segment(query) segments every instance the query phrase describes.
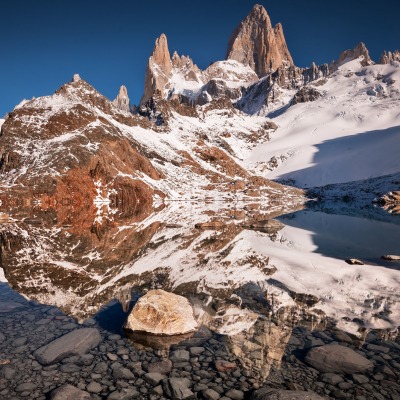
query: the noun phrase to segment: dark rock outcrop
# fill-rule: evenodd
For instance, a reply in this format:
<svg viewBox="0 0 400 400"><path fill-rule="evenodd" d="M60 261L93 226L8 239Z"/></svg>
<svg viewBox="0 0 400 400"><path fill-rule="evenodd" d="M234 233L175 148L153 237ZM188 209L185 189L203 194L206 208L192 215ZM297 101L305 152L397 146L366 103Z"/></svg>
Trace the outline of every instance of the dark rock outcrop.
<svg viewBox="0 0 400 400"><path fill-rule="evenodd" d="M314 88L310 86L306 86L302 88L295 94L295 95L291 101L290 105L295 105L300 103L311 102L316 100L321 97L321 93L317 90Z"/></svg>

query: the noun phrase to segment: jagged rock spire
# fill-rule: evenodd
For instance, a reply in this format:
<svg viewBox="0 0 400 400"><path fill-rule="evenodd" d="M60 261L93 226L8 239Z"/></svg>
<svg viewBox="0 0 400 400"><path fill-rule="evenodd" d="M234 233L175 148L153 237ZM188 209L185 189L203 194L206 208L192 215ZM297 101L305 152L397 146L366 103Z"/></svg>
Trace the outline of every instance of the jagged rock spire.
<svg viewBox="0 0 400 400"><path fill-rule="evenodd" d="M346 50L342 52L339 58L334 64L333 68L331 69L335 69L347 62L363 57L361 62L362 66L367 66L373 64L373 63L370 57L369 52L367 48L364 43L360 42L355 48Z"/></svg>
<svg viewBox="0 0 400 400"><path fill-rule="evenodd" d="M156 90L158 90L162 93L172 71L172 64L166 35L164 33L156 40L153 51L147 65L144 89L144 94L140 102L141 105L148 101Z"/></svg>
<svg viewBox="0 0 400 400"><path fill-rule="evenodd" d="M389 64L392 62L396 61L400 61L400 52L397 50L393 51L395 52L387 51L389 52L384 51L379 61L379 64Z"/></svg>
<svg viewBox="0 0 400 400"><path fill-rule="evenodd" d="M229 39L226 57L250 66L257 74L260 77L264 76L284 65L291 66L295 65L288 49L284 35L282 26L280 23L273 27L269 16L263 5L255 5L248 16L239 25L234 31Z"/></svg>
<svg viewBox="0 0 400 400"><path fill-rule="evenodd" d="M130 110L130 100L128 96L127 88L123 85L122 85L116 98L112 103L118 108L124 111L129 112Z"/></svg>

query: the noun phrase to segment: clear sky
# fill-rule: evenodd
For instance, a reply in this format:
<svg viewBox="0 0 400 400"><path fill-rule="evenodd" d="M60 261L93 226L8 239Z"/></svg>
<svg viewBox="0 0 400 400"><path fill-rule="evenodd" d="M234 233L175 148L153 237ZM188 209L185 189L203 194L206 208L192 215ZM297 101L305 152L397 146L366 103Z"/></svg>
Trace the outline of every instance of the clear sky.
<svg viewBox="0 0 400 400"><path fill-rule="evenodd" d="M60 86L71 79L74 73L78 73L98 90L111 99L115 98L121 83L127 86L132 103L138 103L142 94L146 64L157 37L164 32L167 36L171 53L175 50L180 54L190 55L201 68L207 67L211 62L224 59L228 39L235 26L245 17L256 2L249 0L206 0L194 2L185 1L133 0L1 0L0 8L0 118L23 99L51 94ZM353 47L360 41L365 42L373 59L377 60L384 49L393 50L400 47L400 0L342 0L315 2L277 0L273 1L257 1L267 9L273 23L282 22L288 45L296 66L309 66L313 60L318 64L336 59L341 51Z"/></svg>

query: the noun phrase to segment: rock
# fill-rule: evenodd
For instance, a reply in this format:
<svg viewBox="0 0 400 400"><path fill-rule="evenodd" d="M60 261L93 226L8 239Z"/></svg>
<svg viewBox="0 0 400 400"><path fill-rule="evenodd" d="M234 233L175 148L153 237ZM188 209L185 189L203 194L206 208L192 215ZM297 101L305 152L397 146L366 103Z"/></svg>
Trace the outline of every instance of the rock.
<svg viewBox="0 0 400 400"><path fill-rule="evenodd" d="M290 103L292 106L300 103L311 102L316 100L321 97L321 93L317 90L314 88L310 86L306 86L302 88L301 88L294 96Z"/></svg>
<svg viewBox="0 0 400 400"><path fill-rule="evenodd" d="M31 382L28 382L20 384L15 388L16 393L17 392L31 392L37 389L37 385Z"/></svg>
<svg viewBox="0 0 400 400"><path fill-rule="evenodd" d="M0 344L4 342L6 338L4 334L0 332Z"/></svg>
<svg viewBox="0 0 400 400"><path fill-rule="evenodd" d="M259 77L265 76L271 72L276 70L283 65L290 66L294 65L284 37L282 25L278 24L274 27L272 27L271 21L264 7L260 5L255 5L248 16L239 25L231 35L228 44L226 59L232 59L249 66L256 72Z"/></svg>
<svg viewBox="0 0 400 400"><path fill-rule="evenodd" d="M283 224L279 221L272 219L270 220L263 221L259 221L249 224L251 225L242 225L243 229L248 229L260 231L269 234L275 234L284 228L284 224Z"/></svg>
<svg viewBox="0 0 400 400"><path fill-rule="evenodd" d="M363 265L365 264L361 261L357 259L351 258L353 259L346 259L345 262L351 265Z"/></svg>
<svg viewBox="0 0 400 400"><path fill-rule="evenodd" d="M128 318L125 328L131 331L145 332L158 335L177 335L189 333L195 331L197 327L197 323L193 315L193 311L192 307L187 299L181 296L161 290L152 290L138 300Z"/></svg>
<svg viewBox="0 0 400 400"><path fill-rule="evenodd" d="M170 360L173 362L185 362L190 360L190 353L186 350L175 350L175 351L171 353Z"/></svg>
<svg viewBox="0 0 400 400"><path fill-rule="evenodd" d="M98 329L94 328L84 328L82 329L75 330L59 338L40 348L34 352L34 357L43 365L49 365L60 361L63 359L73 355L83 355L93 348L97 347L102 340Z"/></svg>
<svg viewBox="0 0 400 400"><path fill-rule="evenodd" d="M233 400L243 400L244 396L244 393L241 391L235 389L231 389L225 393L225 396Z"/></svg>
<svg viewBox="0 0 400 400"><path fill-rule="evenodd" d="M214 390L212 389L206 389L201 392L204 399L209 400L216 400L220 399L220 394Z"/></svg>
<svg viewBox="0 0 400 400"><path fill-rule="evenodd" d="M191 347L190 350L190 354L193 355L199 355L205 351L205 348L203 347Z"/></svg>
<svg viewBox="0 0 400 400"><path fill-rule="evenodd" d="M326 399L315 393L306 391L294 391L275 389L267 388L263 388L256 391L250 398L250 400L324 400Z"/></svg>
<svg viewBox="0 0 400 400"><path fill-rule="evenodd" d="M367 347L368 350L379 353L389 353L390 349L389 347L372 344L368 344Z"/></svg>
<svg viewBox="0 0 400 400"><path fill-rule="evenodd" d="M93 393L100 393L102 390L102 385L97 382L95 382L93 381L88 384L86 388L88 392Z"/></svg>
<svg viewBox="0 0 400 400"><path fill-rule="evenodd" d="M18 302L10 301L5 301L7 302L1 301L0 302L0 314L3 313L10 313L18 311L25 307L24 305Z"/></svg>
<svg viewBox="0 0 400 400"><path fill-rule="evenodd" d="M69 384L66 384L56 389L51 392L50 400L91 400L91 397L89 393L81 390Z"/></svg>
<svg viewBox="0 0 400 400"><path fill-rule="evenodd" d="M130 112L131 108L130 104L130 100L128 96L127 88L123 85L122 85L116 98L112 103L115 106L119 109L126 112Z"/></svg>
<svg viewBox="0 0 400 400"><path fill-rule="evenodd" d="M0 369L0 376L7 380L11 380L14 376L16 372L13 368L8 367L4 367Z"/></svg>
<svg viewBox="0 0 400 400"><path fill-rule="evenodd" d="M330 373L326 373L322 375L322 381L329 384L333 385L337 385L338 383L343 382L343 378L340 376L336 374Z"/></svg>
<svg viewBox="0 0 400 400"><path fill-rule="evenodd" d="M181 346L189 347L196 346L200 346L204 344L206 342L212 337L212 333L207 327L203 326L201 326L194 334L191 338L188 339L181 342L180 343Z"/></svg>
<svg viewBox="0 0 400 400"><path fill-rule="evenodd" d="M20 337L22 338L15 339L12 343L12 345L16 347L24 345L27 343L28 339L27 337Z"/></svg>
<svg viewBox="0 0 400 400"><path fill-rule="evenodd" d="M157 372L150 372L146 374L141 377L147 382L153 386L157 386L162 380L166 378L166 376Z"/></svg>
<svg viewBox="0 0 400 400"><path fill-rule="evenodd" d="M391 261L400 261L400 256L398 255L385 255L381 257L381 259Z"/></svg>
<svg viewBox="0 0 400 400"><path fill-rule="evenodd" d="M171 379L166 379L162 381L162 386L164 390L168 397L172 399L185 400L194 399L195 397L194 393L189 389L190 384L190 380L186 378L169 378Z"/></svg>
<svg viewBox="0 0 400 400"><path fill-rule="evenodd" d="M115 354L111 353L107 353L107 358L111 361L116 361L118 360L118 356Z"/></svg>
<svg viewBox="0 0 400 400"><path fill-rule="evenodd" d="M334 62L330 69L334 70L346 63L353 60L360 59L362 66L367 66L372 64L372 61L370 57L369 52L364 43L360 42L354 49L344 50L346 51L342 52L338 60Z"/></svg>
<svg viewBox="0 0 400 400"><path fill-rule="evenodd" d="M79 74L74 74L73 77L72 82L77 82L81 81L81 78Z"/></svg>
<svg viewBox="0 0 400 400"><path fill-rule="evenodd" d="M305 361L316 369L321 372L328 373L353 374L362 373L373 369L373 363L353 350L347 347L335 344L329 344L323 346L314 348L309 351L305 357Z"/></svg>
<svg viewBox="0 0 400 400"><path fill-rule="evenodd" d="M352 377L354 382L358 383L359 384L364 384L369 382L369 378L364 375L357 374L353 374Z"/></svg>
<svg viewBox="0 0 400 400"><path fill-rule="evenodd" d="M129 369L121 367L117 368L116 367L113 371L113 377L117 379L123 379L128 380L135 379L135 377L133 373Z"/></svg>
<svg viewBox="0 0 400 400"><path fill-rule="evenodd" d="M224 373L237 369L239 367L234 363L222 360L216 360L214 364L217 371Z"/></svg>
<svg viewBox="0 0 400 400"><path fill-rule="evenodd" d="M147 367L148 372L152 372L150 373L156 372L166 375L170 373L172 368L172 364L171 360L167 359L161 361L149 364L148 369Z"/></svg>
<svg viewBox="0 0 400 400"><path fill-rule="evenodd" d="M126 387L128 388L123 388L119 391L115 391L110 394L107 398L107 400L130 400L139 397L139 392L135 389L137 388L130 387Z"/></svg>

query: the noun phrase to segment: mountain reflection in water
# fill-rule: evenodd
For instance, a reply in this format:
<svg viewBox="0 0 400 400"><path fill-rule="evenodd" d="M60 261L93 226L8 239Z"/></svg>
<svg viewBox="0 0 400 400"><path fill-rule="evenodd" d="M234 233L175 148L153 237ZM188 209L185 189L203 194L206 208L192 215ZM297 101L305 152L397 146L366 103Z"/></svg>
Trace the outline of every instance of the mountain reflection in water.
<svg viewBox="0 0 400 400"><path fill-rule="evenodd" d="M400 271L380 265L350 266L337 257L341 243L333 227L344 226L349 217L302 211L280 219L285 225L271 219L297 211L283 204L209 203L170 202L144 214L122 215L105 210L107 217L92 222L70 219L68 224L60 220L52 209L21 216L9 215L0 226L1 267L11 287L30 299L57 306L70 315L82 320L94 315L105 305L117 298L127 312L132 295L151 289L160 288L186 296L192 302L198 322L217 334L226 336L227 344L238 357L243 354L269 368L264 359L278 360L290 336L291 327L303 324L333 324L362 338L370 328L396 330L400 320L398 287L400 279ZM386 240L381 252L377 244L374 258L368 241L365 260L375 259L392 248L395 242ZM391 234L400 237L398 225L386 224ZM362 239L360 237L353 256L361 257ZM347 246L345 254L350 257L352 247ZM383 231L385 226L376 222Z"/></svg>

